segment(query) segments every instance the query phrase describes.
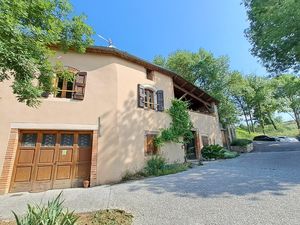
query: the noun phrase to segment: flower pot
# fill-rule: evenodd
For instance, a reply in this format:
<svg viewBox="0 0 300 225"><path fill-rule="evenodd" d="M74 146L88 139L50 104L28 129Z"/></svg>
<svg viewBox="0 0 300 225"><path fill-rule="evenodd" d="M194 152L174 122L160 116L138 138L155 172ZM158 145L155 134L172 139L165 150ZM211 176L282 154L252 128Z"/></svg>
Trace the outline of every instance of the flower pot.
<svg viewBox="0 0 300 225"><path fill-rule="evenodd" d="M90 181L88 180L83 180L83 186L84 188L88 188L89 186Z"/></svg>

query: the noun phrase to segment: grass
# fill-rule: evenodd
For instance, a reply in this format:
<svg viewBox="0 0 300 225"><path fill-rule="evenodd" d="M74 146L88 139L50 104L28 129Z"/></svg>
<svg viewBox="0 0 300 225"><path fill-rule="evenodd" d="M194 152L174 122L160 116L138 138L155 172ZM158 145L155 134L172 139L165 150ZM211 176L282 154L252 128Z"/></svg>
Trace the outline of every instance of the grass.
<svg viewBox="0 0 300 225"><path fill-rule="evenodd" d="M289 123L284 123L276 124L278 128L277 130L274 129L272 125L266 125L265 128L265 134L269 136L287 136L294 137L299 136L299 131L295 123L287 122ZM263 133L261 127L257 127L255 133L250 133L249 135L248 131L243 129L239 128L236 129L237 138L242 139L248 139L252 140L253 138L254 137L258 135L263 135Z"/></svg>
<svg viewBox="0 0 300 225"><path fill-rule="evenodd" d="M100 210L96 212L89 213L85 213L77 214L79 218L76 224L79 225L131 225L133 222L133 215L124 211L125 210L113 209L106 209L104 210ZM0 220L0 225L16 225L16 221L8 221Z"/></svg>

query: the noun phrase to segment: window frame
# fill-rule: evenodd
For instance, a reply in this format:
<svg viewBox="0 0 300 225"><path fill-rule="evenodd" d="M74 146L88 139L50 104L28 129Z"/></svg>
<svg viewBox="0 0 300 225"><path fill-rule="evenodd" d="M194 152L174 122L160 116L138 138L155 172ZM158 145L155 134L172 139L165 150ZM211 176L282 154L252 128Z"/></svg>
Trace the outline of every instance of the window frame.
<svg viewBox="0 0 300 225"><path fill-rule="evenodd" d="M72 81L68 81L68 80L57 77L55 81L55 86L54 84L56 91L55 89L54 96L54 97L59 98L73 99L73 95L75 92L75 79ZM58 89L58 84L60 81L61 79L63 83L62 85L62 89ZM68 82L71 82L72 84L72 90L68 90ZM71 93L71 97L67 97L67 93ZM61 92L61 96L57 96L59 92ZM76 75L74 72L74 79Z"/></svg>
<svg viewBox="0 0 300 225"><path fill-rule="evenodd" d="M158 136L158 132L152 132L146 131L144 137L144 154L145 156L149 156L158 155L160 149L154 145L154 138ZM149 139L148 139L149 137L152 138L151 144L153 145L150 150L148 149L149 145Z"/></svg>
<svg viewBox="0 0 300 225"><path fill-rule="evenodd" d="M154 71L149 69L146 69L146 78L149 80L154 81Z"/></svg>
<svg viewBox="0 0 300 225"><path fill-rule="evenodd" d="M156 93L155 91L149 88L145 88L144 105L145 108L150 109L156 110L156 98L155 100Z"/></svg>

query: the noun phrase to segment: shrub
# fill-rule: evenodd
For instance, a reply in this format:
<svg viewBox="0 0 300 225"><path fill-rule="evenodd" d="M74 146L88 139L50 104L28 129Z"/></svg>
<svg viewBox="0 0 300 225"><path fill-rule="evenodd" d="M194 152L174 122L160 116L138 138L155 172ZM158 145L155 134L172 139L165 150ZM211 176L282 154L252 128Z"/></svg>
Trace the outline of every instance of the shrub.
<svg viewBox="0 0 300 225"><path fill-rule="evenodd" d="M163 157L159 155L154 155L156 156L152 156L147 162L145 169L144 169L146 174L150 176L158 176L160 175L162 170L164 169L166 165L166 161Z"/></svg>
<svg viewBox="0 0 300 225"><path fill-rule="evenodd" d="M231 146L243 146L241 147L246 146L251 143L252 143L252 141L247 139L236 139L232 141Z"/></svg>
<svg viewBox="0 0 300 225"><path fill-rule="evenodd" d="M206 159L224 159L237 157L239 155L238 153L229 151L223 148L222 146L218 145L209 145L202 148L202 156Z"/></svg>
<svg viewBox="0 0 300 225"><path fill-rule="evenodd" d="M203 157L207 159L208 159L217 158L215 159L223 158L225 150L222 146L218 145L208 145L203 147L201 152Z"/></svg>
<svg viewBox="0 0 300 225"><path fill-rule="evenodd" d="M187 170L187 169L192 167L190 163L179 163L167 164L166 160L162 156L156 155L157 156L152 156L147 162L146 167L145 165L144 171L140 172L146 176L159 176L177 173L180 172Z"/></svg>
<svg viewBox="0 0 300 225"><path fill-rule="evenodd" d="M64 210L63 205L62 207L63 202L61 199L62 192L53 200L48 202L46 206L36 205L33 206L28 204L27 206L28 208L26 215L24 217L20 218L13 212L14 215L16 220L17 225L74 225L78 219L78 215L77 217L73 212L69 212L68 210Z"/></svg>
<svg viewBox="0 0 300 225"><path fill-rule="evenodd" d="M133 172L129 171L126 171L122 178L122 181L137 180L141 179L147 176L147 174L145 174L144 170L140 170L142 171Z"/></svg>

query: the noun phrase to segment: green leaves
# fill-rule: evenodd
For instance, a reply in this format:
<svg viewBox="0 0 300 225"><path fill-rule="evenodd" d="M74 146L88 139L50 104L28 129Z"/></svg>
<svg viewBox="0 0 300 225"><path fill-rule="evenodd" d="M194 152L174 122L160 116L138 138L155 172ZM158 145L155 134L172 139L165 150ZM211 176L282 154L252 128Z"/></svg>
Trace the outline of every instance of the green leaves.
<svg viewBox="0 0 300 225"><path fill-rule="evenodd" d="M15 212L12 213L14 214L16 221L17 225L75 225L78 218L73 212L69 212L68 210L64 210L63 206L63 202L61 199L62 193L60 193L56 198L51 201L48 201L48 202L46 206L36 205L27 205L27 212L25 216L21 218L18 217Z"/></svg>
<svg viewBox="0 0 300 225"><path fill-rule="evenodd" d="M155 138L155 145L159 147L163 145L164 143L169 142L182 143L181 139L179 138L184 138L188 140L193 137L192 131L191 130L193 127L190 117L188 109L188 102L183 101L178 99L173 99L172 101L172 105L168 111L167 110L168 113L171 117L172 121L169 128L163 129L158 137Z"/></svg>
<svg viewBox="0 0 300 225"><path fill-rule="evenodd" d="M300 1L296 0L243 0L247 10L248 18L250 22L250 27L246 31L246 35L252 45L252 54L260 58L265 67L271 72L277 73L293 70L298 73L300 69Z"/></svg>
<svg viewBox="0 0 300 225"><path fill-rule="evenodd" d="M85 24L86 16L80 15L71 17L72 7L68 0L38 0L34 1L18 0L1 0L0 6L0 81L12 78L14 79L13 87L13 91L16 95L18 100L25 103L30 106L38 106L40 94L44 91L48 92L52 90L52 82L55 72L55 67L49 62L49 58L53 56L53 52L50 48L51 45L59 45L65 52L71 48L80 52L84 52L86 47L93 44L91 37L93 31L91 27Z"/></svg>
<svg viewBox="0 0 300 225"><path fill-rule="evenodd" d="M237 122L237 115L236 108L231 99L229 93L229 88L228 90L230 79L229 60L226 56L222 56L217 58L211 53L203 49L199 49L199 52L193 52L181 50L176 51L170 54L166 59L161 56L156 56L153 61L158 65L162 66L170 70L175 72L184 78L197 86L201 88L220 101L220 103L218 106L218 110L220 118L220 122L225 126Z"/></svg>

